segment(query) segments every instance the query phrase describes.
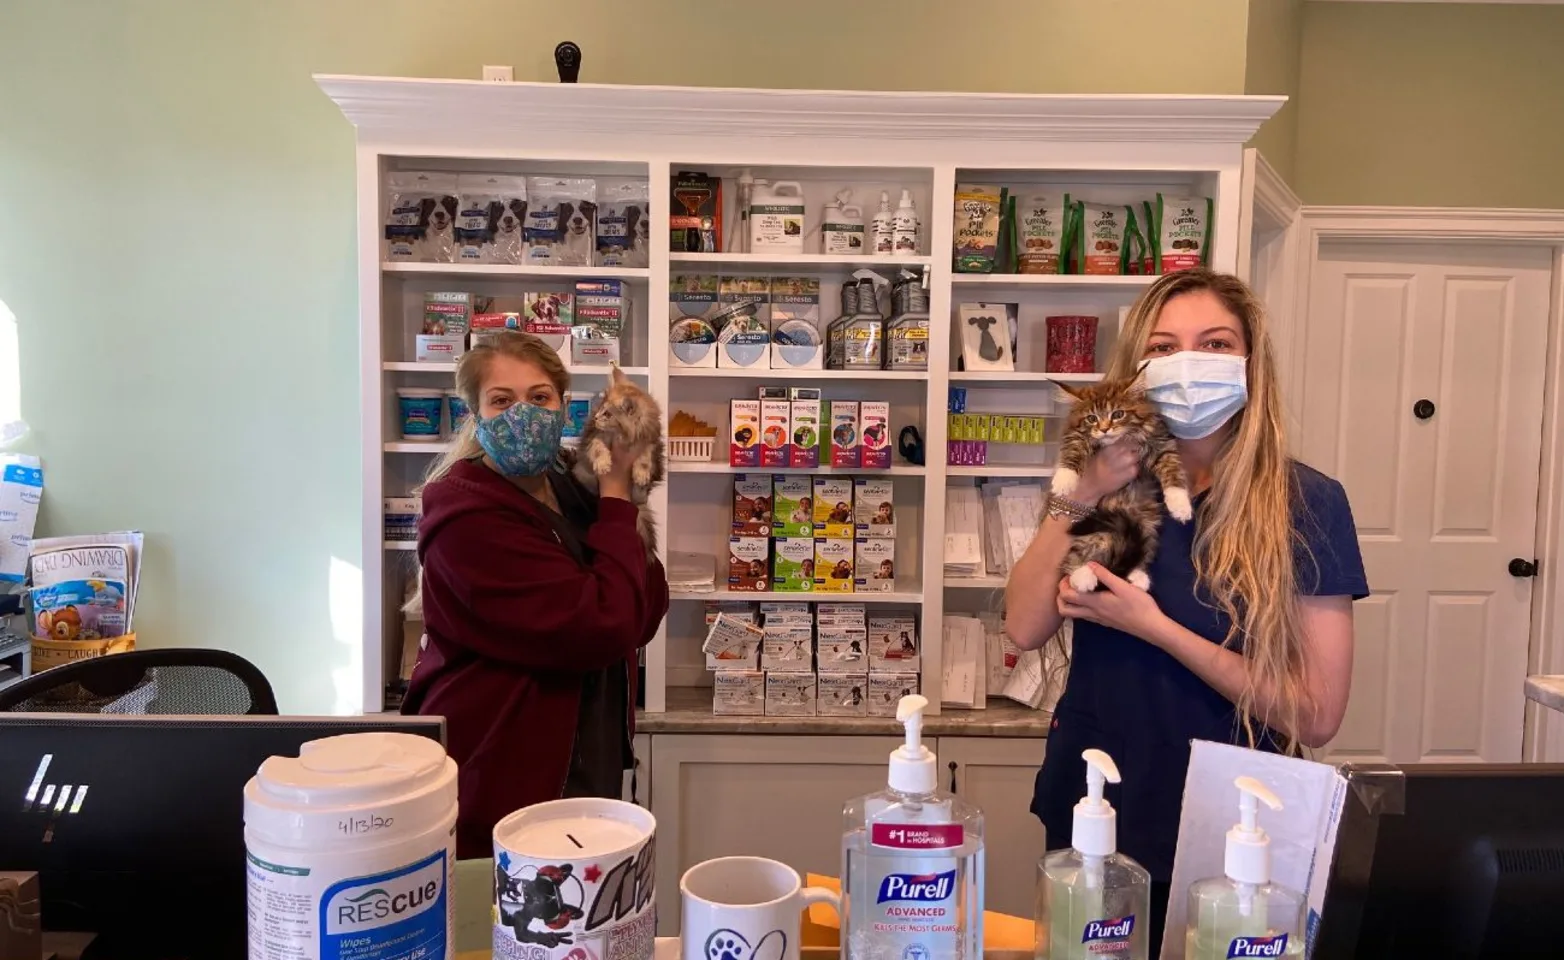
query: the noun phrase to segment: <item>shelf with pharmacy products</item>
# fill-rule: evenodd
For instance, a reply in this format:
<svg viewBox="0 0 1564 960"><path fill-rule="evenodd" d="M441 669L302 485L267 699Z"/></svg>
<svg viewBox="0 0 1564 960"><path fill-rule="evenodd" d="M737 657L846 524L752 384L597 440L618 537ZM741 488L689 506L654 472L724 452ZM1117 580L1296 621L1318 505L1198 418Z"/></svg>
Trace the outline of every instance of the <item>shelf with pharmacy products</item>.
<svg viewBox="0 0 1564 960"><path fill-rule="evenodd" d="M1126 292L1137 294L1157 280L1157 276L1117 275L980 274L956 273L950 278L954 293L961 298L992 299L996 296L1011 293L1033 294L1049 291L1076 292Z"/></svg>
<svg viewBox="0 0 1564 960"><path fill-rule="evenodd" d="M687 367L669 369L670 379L735 379L806 384L816 381L837 380L888 380L927 381L930 373L926 370L846 369L816 369L812 370L765 368L702 368Z"/></svg>
<svg viewBox="0 0 1564 960"><path fill-rule="evenodd" d="M1055 373L1021 370L1009 371L952 371L949 375L949 381L953 384L980 386L1002 386L1056 383L1090 383L1102 381L1104 374L1099 372L1087 373Z"/></svg>
<svg viewBox="0 0 1564 960"><path fill-rule="evenodd" d="M928 256L901 256L845 255L813 253L693 253L675 252L670 254L671 268L680 272L749 270L754 271L785 271L798 273L845 272L861 269L888 270L905 267L924 268L932 266L933 258Z"/></svg>
<svg viewBox="0 0 1564 960"><path fill-rule="evenodd" d="M1011 478L1036 479L1051 477L1056 469L1053 465L1033 464L1004 464L967 465L948 465L945 469L947 477Z"/></svg>
<svg viewBox="0 0 1564 960"><path fill-rule="evenodd" d="M1002 589L1007 585L1007 577L989 575L968 577L946 576L943 581L944 588L951 589L993 590Z"/></svg>
<svg viewBox="0 0 1564 960"><path fill-rule="evenodd" d="M440 454L451 448L450 441L388 441L383 444L384 453L405 454Z"/></svg>
<svg viewBox="0 0 1564 960"><path fill-rule="evenodd" d="M438 278L454 280L490 279L495 280L526 279L567 280L603 278L645 283L650 280L650 271L646 268L577 266L538 266L522 264L487 264L386 261L381 264L382 273L390 276Z"/></svg>
<svg viewBox="0 0 1564 960"><path fill-rule="evenodd" d="M928 470L925 466L910 464L894 464L887 468L878 469L857 467L833 467L828 465L812 467L758 467L736 466L720 461L685 461L669 460L667 464L669 473L712 474L823 474L827 475L872 477L881 476L924 476Z"/></svg>
<svg viewBox="0 0 1564 960"><path fill-rule="evenodd" d="M427 362L411 361L387 361L382 364L382 370L389 373L442 374L448 376L454 374L457 364L453 361L431 361ZM577 365L567 365L567 370L572 377L607 377L611 372L612 368L608 366ZM638 377L649 377L649 368L645 366L620 366L621 372L629 376Z"/></svg>
<svg viewBox="0 0 1564 960"><path fill-rule="evenodd" d="M820 603L834 603L901 604L911 605L922 604L923 594L921 589L900 589L890 592L832 592L748 591L719 588L713 591L671 591L670 598L675 601L712 600L723 601L782 601Z"/></svg>

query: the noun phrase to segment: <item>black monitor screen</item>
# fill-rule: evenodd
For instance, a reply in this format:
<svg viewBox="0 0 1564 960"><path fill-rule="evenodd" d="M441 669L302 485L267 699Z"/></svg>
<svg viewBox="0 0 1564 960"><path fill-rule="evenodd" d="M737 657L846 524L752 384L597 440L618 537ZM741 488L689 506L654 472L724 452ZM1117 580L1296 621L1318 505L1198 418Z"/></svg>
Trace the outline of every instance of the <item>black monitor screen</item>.
<svg viewBox="0 0 1564 960"><path fill-rule="evenodd" d="M243 836L243 787L264 760L273 755L297 756L303 742L346 733L396 730L444 741L441 718L382 716L355 718L269 717L161 717L0 713L0 869L38 871L47 930L99 932L120 956L132 945L162 955L181 955L186 944L167 940L173 934L190 945L190 955L243 956L245 928L245 846Z"/></svg>

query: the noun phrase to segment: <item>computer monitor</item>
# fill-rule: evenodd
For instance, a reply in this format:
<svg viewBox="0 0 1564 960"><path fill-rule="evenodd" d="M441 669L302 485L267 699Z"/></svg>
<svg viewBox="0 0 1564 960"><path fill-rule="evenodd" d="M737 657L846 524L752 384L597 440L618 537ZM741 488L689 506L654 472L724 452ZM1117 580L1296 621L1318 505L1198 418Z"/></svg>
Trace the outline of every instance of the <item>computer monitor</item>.
<svg viewBox="0 0 1564 960"><path fill-rule="evenodd" d="M1371 813L1356 789L1345 812L1315 956L1486 958L1564 956L1564 764L1430 764L1401 765L1399 789L1385 794L1401 812ZM1395 779L1393 767L1375 776ZM1376 792L1370 777L1368 796Z"/></svg>
<svg viewBox="0 0 1564 960"><path fill-rule="evenodd" d="M0 870L38 871L45 930L94 932L100 936L90 956L245 957L246 899L243 787L264 760L273 755L297 755L304 742L347 733L386 731L410 733L444 742L444 718L386 715L349 718L254 716L203 717L0 713Z"/></svg>

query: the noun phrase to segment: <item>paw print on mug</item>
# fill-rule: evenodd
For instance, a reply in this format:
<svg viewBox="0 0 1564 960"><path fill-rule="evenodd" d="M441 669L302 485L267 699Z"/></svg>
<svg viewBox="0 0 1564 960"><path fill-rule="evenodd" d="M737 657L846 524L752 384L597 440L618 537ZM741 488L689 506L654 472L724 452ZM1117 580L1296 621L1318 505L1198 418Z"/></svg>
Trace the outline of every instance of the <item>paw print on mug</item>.
<svg viewBox="0 0 1564 960"><path fill-rule="evenodd" d="M780 930L770 931L762 938L758 947L753 947L743 935L731 929L720 929L713 932L706 941L705 960L780 960L786 953L786 934Z"/></svg>

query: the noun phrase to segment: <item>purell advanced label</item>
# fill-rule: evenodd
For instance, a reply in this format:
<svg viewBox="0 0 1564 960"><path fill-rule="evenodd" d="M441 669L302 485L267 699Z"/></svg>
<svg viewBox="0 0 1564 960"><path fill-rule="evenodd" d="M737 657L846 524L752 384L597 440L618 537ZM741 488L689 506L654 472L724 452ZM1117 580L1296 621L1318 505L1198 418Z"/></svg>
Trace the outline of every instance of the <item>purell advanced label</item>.
<svg viewBox="0 0 1564 960"><path fill-rule="evenodd" d="M1127 951L1129 947L1129 939L1135 923L1134 915L1090 921L1084 926L1081 943L1093 945L1087 949L1094 954L1115 954L1122 950Z"/></svg>
<svg viewBox="0 0 1564 960"><path fill-rule="evenodd" d="M1226 955L1229 960L1233 958L1275 958L1283 956L1286 951L1288 940L1288 934L1278 934L1270 936L1239 936L1231 941Z"/></svg>

